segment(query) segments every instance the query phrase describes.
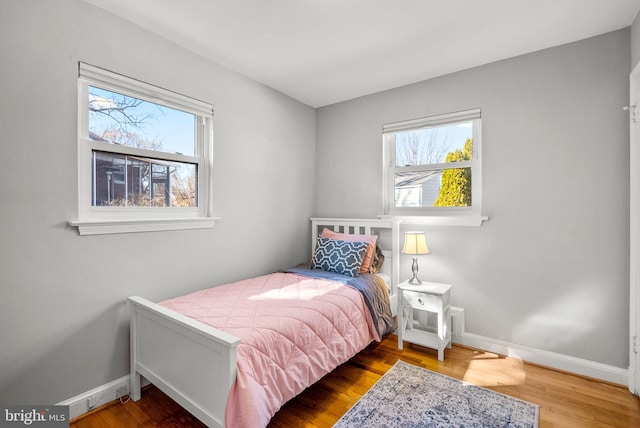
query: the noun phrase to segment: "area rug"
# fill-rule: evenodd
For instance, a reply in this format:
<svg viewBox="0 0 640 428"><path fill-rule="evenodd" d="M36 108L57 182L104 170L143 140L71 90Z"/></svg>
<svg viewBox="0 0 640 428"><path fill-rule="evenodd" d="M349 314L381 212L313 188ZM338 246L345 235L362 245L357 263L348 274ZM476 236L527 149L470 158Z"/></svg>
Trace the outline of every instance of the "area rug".
<svg viewBox="0 0 640 428"><path fill-rule="evenodd" d="M516 428L533 428L538 426L538 406L485 388L475 386L435 372L400 361L398 361L362 398L335 424L333 428L382 427L461 428L465 427Z"/></svg>

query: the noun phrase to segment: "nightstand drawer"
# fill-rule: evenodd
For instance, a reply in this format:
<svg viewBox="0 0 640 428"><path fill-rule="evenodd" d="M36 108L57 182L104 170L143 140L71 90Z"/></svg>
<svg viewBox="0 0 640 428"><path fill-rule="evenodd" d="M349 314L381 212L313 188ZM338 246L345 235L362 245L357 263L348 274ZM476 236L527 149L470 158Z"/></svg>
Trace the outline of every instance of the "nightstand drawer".
<svg viewBox="0 0 640 428"><path fill-rule="evenodd" d="M406 290L402 292L404 305L428 311L436 311L440 308L445 307L449 305L449 292L441 296L413 291Z"/></svg>

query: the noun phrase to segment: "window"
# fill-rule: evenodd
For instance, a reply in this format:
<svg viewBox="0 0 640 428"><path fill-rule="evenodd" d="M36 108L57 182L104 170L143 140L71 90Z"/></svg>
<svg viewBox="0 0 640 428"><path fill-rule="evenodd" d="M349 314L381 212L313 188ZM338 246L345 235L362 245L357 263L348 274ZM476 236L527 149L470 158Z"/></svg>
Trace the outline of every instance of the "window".
<svg viewBox="0 0 640 428"><path fill-rule="evenodd" d="M79 70L79 220L70 223L79 227L81 234L211 227L215 219L211 217L210 183L212 158L213 110L211 105L80 62Z"/></svg>
<svg viewBox="0 0 640 428"><path fill-rule="evenodd" d="M384 198L385 214L395 216L455 217L468 216L480 216L481 192L481 115L479 109L470 110L390 124L383 126L383 143L385 152L384 173Z"/></svg>

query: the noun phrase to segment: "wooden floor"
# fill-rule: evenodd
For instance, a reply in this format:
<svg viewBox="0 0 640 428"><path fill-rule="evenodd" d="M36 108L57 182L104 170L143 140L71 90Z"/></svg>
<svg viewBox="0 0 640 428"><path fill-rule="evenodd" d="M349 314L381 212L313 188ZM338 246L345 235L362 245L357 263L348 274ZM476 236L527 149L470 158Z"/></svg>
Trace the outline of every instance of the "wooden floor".
<svg viewBox="0 0 640 428"><path fill-rule="evenodd" d="M271 421L269 428L316 427L331 427L398 359L540 405L540 427L640 427L640 399L632 395L625 386L613 385L525 363L518 360L454 345L451 350L446 350L444 362L438 362L436 351L412 345L405 346L403 351L397 350L397 337L389 334L382 342L373 344L281 408ZM121 403L116 401L73 420L70 428L131 427L205 427L201 423L156 388L152 387L145 390L141 401Z"/></svg>

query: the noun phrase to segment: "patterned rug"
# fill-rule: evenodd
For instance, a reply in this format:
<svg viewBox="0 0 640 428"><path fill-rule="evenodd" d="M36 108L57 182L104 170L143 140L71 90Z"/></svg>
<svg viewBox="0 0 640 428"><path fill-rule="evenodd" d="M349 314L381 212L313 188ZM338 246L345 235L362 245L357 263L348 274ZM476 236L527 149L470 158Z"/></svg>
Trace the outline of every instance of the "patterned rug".
<svg viewBox="0 0 640 428"><path fill-rule="evenodd" d="M474 386L456 379L399 361L334 425L334 428L378 427L404 427L438 428L487 427L533 428L538 426L538 406L485 388Z"/></svg>

